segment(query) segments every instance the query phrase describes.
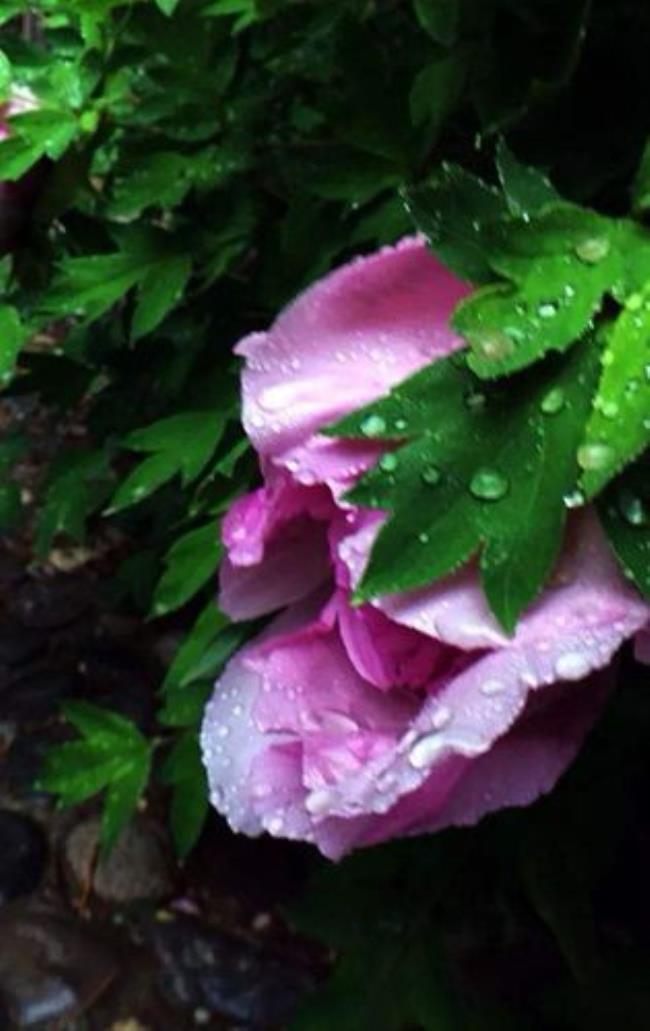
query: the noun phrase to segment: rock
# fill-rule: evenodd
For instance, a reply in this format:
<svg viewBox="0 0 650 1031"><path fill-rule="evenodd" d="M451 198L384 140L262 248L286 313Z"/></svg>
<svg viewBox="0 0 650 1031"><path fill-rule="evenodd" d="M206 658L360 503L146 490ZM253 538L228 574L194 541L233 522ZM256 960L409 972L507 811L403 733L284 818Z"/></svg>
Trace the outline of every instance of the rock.
<svg viewBox="0 0 650 1031"><path fill-rule="evenodd" d="M0 904L34 891L39 885L44 872L47 855L47 847L45 837L39 826L27 817L7 810L0 810Z"/></svg>
<svg viewBox="0 0 650 1031"><path fill-rule="evenodd" d="M14 720L20 723L31 724L47 719L56 714L61 701L76 694L79 686L78 678L73 675L56 671L43 670L11 680L0 692L0 707L4 720Z"/></svg>
<svg viewBox="0 0 650 1031"><path fill-rule="evenodd" d="M67 1019L84 1010L101 994L117 973L117 965L111 950L62 913L45 907L42 903L21 900L8 906L0 912L0 1007L4 1006L9 1016L9 1028L41 1027L43 1022Z"/></svg>
<svg viewBox="0 0 650 1031"><path fill-rule="evenodd" d="M72 575L68 576L63 575L54 578L38 580L32 579L19 588L12 602L12 609L17 618L27 627L41 629L52 629L62 627L72 622L84 613L91 600L90 590L88 581Z"/></svg>
<svg viewBox="0 0 650 1031"><path fill-rule="evenodd" d="M68 836L65 845L65 864L72 891L83 896L90 885L98 898L114 904L125 904L140 900L158 900L170 894L173 888L171 863L160 836L145 818L136 818L125 828L113 849L105 859L97 861L99 847L100 821L94 817L75 826Z"/></svg>
<svg viewBox="0 0 650 1031"><path fill-rule="evenodd" d="M247 942L209 927L190 917L181 916L171 921L158 923L152 928L153 944L161 966L161 986L172 1002L195 1009L205 1010L255 1027L286 1026L298 1004L314 985L313 976L309 971Z"/></svg>

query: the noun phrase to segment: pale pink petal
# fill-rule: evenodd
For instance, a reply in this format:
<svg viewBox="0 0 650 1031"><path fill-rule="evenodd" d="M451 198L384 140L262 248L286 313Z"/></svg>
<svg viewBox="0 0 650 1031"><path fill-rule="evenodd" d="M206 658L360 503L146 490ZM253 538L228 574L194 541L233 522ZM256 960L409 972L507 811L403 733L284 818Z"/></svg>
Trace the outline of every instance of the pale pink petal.
<svg viewBox="0 0 650 1031"><path fill-rule="evenodd" d="M462 346L462 340L447 326L451 313L468 288L437 262L420 239L409 239L369 257L356 260L334 272L309 289L281 314L269 332L252 334L238 345L237 351L247 359L243 377L243 420L246 431L259 453L289 465L296 478L331 482L349 476L351 465L367 461L357 444L355 458L345 446L335 462L339 448L317 443L318 455L308 453L317 429L385 393L395 383L434 359Z"/></svg>
<svg viewBox="0 0 650 1031"><path fill-rule="evenodd" d="M328 578L330 566L327 541L327 520L334 510L330 494L324 487L307 488L296 484L285 474L281 472L270 478L266 486L237 500L224 519L222 536L228 553L220 568L220 608L235 620L250 619L274 611L307 595Z"/></svg>

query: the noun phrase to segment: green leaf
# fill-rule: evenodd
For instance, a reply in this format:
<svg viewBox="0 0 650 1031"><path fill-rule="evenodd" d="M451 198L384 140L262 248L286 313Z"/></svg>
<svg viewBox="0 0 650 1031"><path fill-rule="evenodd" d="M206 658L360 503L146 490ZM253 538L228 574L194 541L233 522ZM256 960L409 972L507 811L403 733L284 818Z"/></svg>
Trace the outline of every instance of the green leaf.
<svg viewBox="0 0 650 1031"><path fill-rule="evenodd" d="M221 558L221 546L219 538L219 520L215 520L190 531L177 539L165 557L166 568L155 590L152 608L152 615L161 616L185 604L214 574Z"/></svg>
<svg viewBox="0 0 650 1031"><path fill-rule="evenodd" d="M81 740L62 744L51 749L46 757L39 783L41 789L58 794L63 805L73 805L105 790L101 837L102 850L105 854L114 844L122 830L133 814L148 781L152 747L131 721L120 715L85 702L71 701L63 706L65 714L81 735Z"/></svg>
<svg viewBox="0 0 650 1031"><path fill-rule="evenodd" d="M290 1026L292 1031L330 1031L335 1027L343 1031L399 1031L408 1027L453 1031L464 1026L457 997L450 982L436 914L445 881L437 849L419 850L383 845L320 870L290 915L300 932L325 942L340 955L333 974L313 998L308 1000Z"/></svg>
<svg viewBox="0 0 650 1031"><path fill-rule="evenodd" d="M124 442L127 447L137 451L152 452L150 456L132 470L120 485L111 500L108 512L115 513L147 498L162 485L180 474L184 487L199 476L209 461L224 431L227 413L207 410L199 410L191 412L180 412L131 433Z"/></svg>
<svg viewBox="0 0 650 1031"><path fill-rule="evenodd" d="M410 93L409 102L412 122L416 127L428 122L429 138L430 142L435 140L449 114L459 100L465 80L467 69L465 60L456 54L450 54L438 59L421 69L415 79Z"/></svg>
<svg viewBox="0 0 650 1031"><path fill-rule="evenodd" d="M507 211L503 197L497 190L457 166L443 163L439 171L424 184L406 189L404 195L408 210L417 227L427 238L431 248L449 268L462 278L477 283L489 281L494 278L490 260L490 250L485 238L487 228Z"/></svg>
<svg viewBox="0 0 650 1031"><path fill-rule="evenodd" d="M650 457L647 452L635 465L630 467L607 488L598 500L599 514L610 543L627 577L633 581L644 596L650 599Z"/></svg>
<svg viewBox="0 0 650 1031"><path fill-rule="evenodd" d="M208 647L229 624L229 619L218 608L214 600L210 599L201 612L180 646L166 674L162 689L169 689L189 683L194 678L192 672Z"/></svg>
<svg viewBox="0 0 650 1031"><path fill-rule="evenodd" d="M462 302L454 314L453 325L469 342L472 349L470 366L480 376L490 378L524 368L551 350L562 351L571 346L587 329L602 306L605 294L620 286L625 275L616 224L590 211L566 204L556 203L525 219L505 218L487 228L486 235L489 239L489 260L493 269L511 281L482 288Z"/></svg>
<svg viewBox="0 0 650 1031"><path fill-rule="evenodd" d="M42 505L37 516L35 550L36 555L41 558L47 554L57 534L62 534L78 542L84 541L87 520L105 501L110 492L114 478L110 468L108 451L102 449L95 451L81 449L64 452L53 464L47 480L47 488Z"/></svg>
<svg viewBox="0 0 650 1031"><path fill-rule="evenodd" d="M421 26L436 42L449 46L454 43L459 29L461 9L460 0L414 0L414 7L416 16Z"/></svg>
<svg viewBox="0 0 650 1031"><path fill-rule="evenodd" d="M86 320L97 319L136 286L141 288L134 318L134 333L137 338L154 328L178 299L177 295L183 288L190 273L190 259L175 252L167 236L160 233L144 233L134 230L124 236L121 250L117 252L64 259L49 289L43 297L41 308L44 316L55 317L73 315ZM159 276L160 287L155 281Z"/></svg>
<svg viewBox="0 0 650 1031"><path fill-rule="evenodd" d="M578 455L582 469L581 484L588 497L594 497L611 478L650 444L650 284L643 293L632 294L628 299L626 308L608 330L606 345L602 355L602 372L593 403L593 408Z"/></svg>
<svg viewBox="0 0 650 1031"><path fill-rule="evenodd" d="M17 358L23 345L28 338L28 331L22 323L19 315L14 307L4 304L0 304L0 384L6 386L12 378Z"/></svg>
<svg viewBox="0 0 650 1031"><path fill-rule="evenodd" d="M136 340L153 331L162 321L167 313L179 302L191 274L192 264L189 256L180 255L169 258L147 273L141 280L137 305L134 313L132 325L132 335Z"/></svg>
<svg viewBox="0 0 650 1031"><path fill-rule="evenodd" d="M182 859L187 856L198 839L206 819L209 807L207 779L201 756L197 733L192 729L179 737L170 751L161 772L161 780L173 788L170 810L170 824L177 855Z"/></svg>
<svg viewBox="0 0 650 1031"><path fill-rule="evenodd" d="M155 2L158 7L165 15L170 16L174 13L179 4L180 0L155 0Z"/></svg>
<svg viewBox="0 0 650 1031"><path fill-rule="evenodd" d="M538 213L545 205L562 200L547 177L537 169L523 164L518 161L502 138L497 146L496 159L498 173L510 212L516 216L528 216Z"/></svg>
<svg viewBox="0 0 650 1031"><path fill-rule="evenodd" d="M356 592L359 600L419 587L452 572L478 552L483 587L491 607L506 630L513 631L518 615L536 598L552 568L562 543L566 497L575 487L578 472L576 452L589 410L589 384L595 382L599 351L590 339L562 362L551 364L542 374L526 377L513 389L481 386L455 356L436 362L394 388L387 397L350 416L326 431L332 435L379 438L402 443L400 449L383 458L349 494L349 499L363 506L389 510L391 514L377 537L365 575Z"/></svg>

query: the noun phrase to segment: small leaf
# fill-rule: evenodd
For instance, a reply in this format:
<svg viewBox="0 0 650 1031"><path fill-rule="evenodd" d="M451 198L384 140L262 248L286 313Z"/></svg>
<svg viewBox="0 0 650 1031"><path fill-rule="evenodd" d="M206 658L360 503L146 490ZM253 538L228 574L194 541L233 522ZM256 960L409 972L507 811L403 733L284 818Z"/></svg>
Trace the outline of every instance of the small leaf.
<svg viewBox="0 0 650 1031"><path fill-rule="evenodd" d="M147 273L140 283L138 299L132 323L132 332L134 339L139 339L156 328L171 308L178 304L191 273L191 259L187 256L174 256L163 262Z"/></svg>
<svg viewBox="0 0 650 1031"><path fill-rule="evenodd" d="M180 0L155 0L155 3L162 12L169 17L174 13L179 4Z"/></svg>
<svg viewBox="0 0 650 1031"><path fill-rule="evenodd" d="M173 788L170 812L170 822L172 834L178 856L182 859L187 856L198 839L208 813L208 785L200 751L197 733L193 730L183 734L179 737L168 755L161 772L161 780Z"/></svg>
<svg viewBox="0 0 650 1031"><path fill-rule="evenodd" d="M431 248L449 268L462 278L477 283L489 281L494 278L491 266L489 248L484 237L487 227L506 212L506 205L500 193L480 179L466 172L460 167L444 163L439 171L426 184L406 189L404 193L407 208L416 226L427 238Z"/></svg>
<svg viewBox="0 0 650 1031"><path fill-rule="evenodd" d="M527 216L537 213L547 204L561 200L560 196L546 176L535 168L521 164L501 138L497 148L496 159L499 176L510 211L514 216Z"/></svg>
<svg viewBox="0 0 650 1031"><path fill-rule="evenodd" d="M646 213L650 207L650 139L645 145L633 185L632 196L633 211L638 215L642 215Z"/></svg>
<svg viewBox="0 0 650 1031"><path fill-rule="evenodd" d="M219 536L219 520L215 520L186 533L177 539L165 557L166 568L155 590L152 608L152 615L161 616L185 604L214 574L219 563L222 551Z"/></svg>
<svg viewBox="0 0 650 1031"><path fill-rule="evenodd" d="M417 19L422 27L436 42L449 46L454 43L458 32L460 20L460 0L414 0L414 7Z"/></svg>

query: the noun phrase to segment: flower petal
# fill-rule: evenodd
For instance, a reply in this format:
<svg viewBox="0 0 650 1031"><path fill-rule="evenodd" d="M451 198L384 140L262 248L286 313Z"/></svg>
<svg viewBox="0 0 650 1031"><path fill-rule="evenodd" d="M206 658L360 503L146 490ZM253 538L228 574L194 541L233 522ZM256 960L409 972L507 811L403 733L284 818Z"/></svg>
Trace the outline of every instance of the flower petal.
<svg viewBox="0 0 650 1031"><path fill-rule="evenodd" d="M461 347L462 341L448 326L449 316L468 288L437 262L420 239L407 239L397 246L355 261L329 275L303 294L281 314L269 332L252 334L238 345L237 351L247 359L243 379L243 420L246 431L259 453L291 468L296 479L335 481L349 476L351 466L364 462L367 448L313 440L318 428L388 391L391 386L435 358Z"/></svg>

